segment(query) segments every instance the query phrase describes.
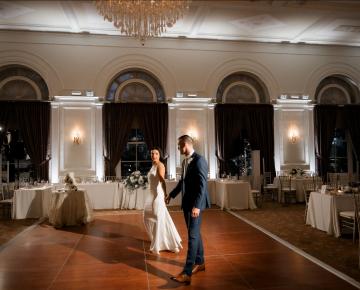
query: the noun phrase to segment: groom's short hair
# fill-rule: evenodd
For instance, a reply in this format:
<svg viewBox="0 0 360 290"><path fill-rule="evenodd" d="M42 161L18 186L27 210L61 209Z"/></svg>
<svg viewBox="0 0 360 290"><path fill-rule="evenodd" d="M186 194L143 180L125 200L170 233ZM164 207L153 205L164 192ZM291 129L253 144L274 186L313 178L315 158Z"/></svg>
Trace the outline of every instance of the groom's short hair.
<svg viewBox="0 0 360 290"><path fill-rule="evenodd" d="M194 142L193 138L191 136L187 135L183 135L179 137L178 140L179 141L181 141L185 143L193 144Z"/></svg>

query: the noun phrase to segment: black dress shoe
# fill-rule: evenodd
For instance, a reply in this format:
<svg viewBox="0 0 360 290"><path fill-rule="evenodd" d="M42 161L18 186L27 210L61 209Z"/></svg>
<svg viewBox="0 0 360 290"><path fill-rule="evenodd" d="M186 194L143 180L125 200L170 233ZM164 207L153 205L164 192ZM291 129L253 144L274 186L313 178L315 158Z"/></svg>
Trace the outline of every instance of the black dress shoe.
<svg viewBox="0 0 360 290"><path fill-rule="evenodd" d="M201 264L194 264L192 270L192 274L194 274L200 271L205 271L205 263Z"/></svg>
<svg viewBox="0 0 360 290"><path fill-rule="evenodd" d="M180 274L174 277L171 277L171 279L175 281L180 283L184 283L186 285L190 285L191 283L191 276L189 276L185 273L180 273Z"/></svg>

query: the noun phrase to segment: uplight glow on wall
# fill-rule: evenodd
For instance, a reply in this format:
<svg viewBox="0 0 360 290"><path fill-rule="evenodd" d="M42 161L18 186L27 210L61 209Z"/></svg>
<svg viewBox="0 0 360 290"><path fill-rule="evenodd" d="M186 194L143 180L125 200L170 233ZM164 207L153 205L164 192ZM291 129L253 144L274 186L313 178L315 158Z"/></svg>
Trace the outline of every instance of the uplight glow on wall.
<svg viewBox="0 0 360 290"><path fill-rule="evenodd" d="M198 130L196 128L192 127L190 127L187 131L187 133L186 134L190 136L194 141L197 141L199 136L198 134Z"/></svg>

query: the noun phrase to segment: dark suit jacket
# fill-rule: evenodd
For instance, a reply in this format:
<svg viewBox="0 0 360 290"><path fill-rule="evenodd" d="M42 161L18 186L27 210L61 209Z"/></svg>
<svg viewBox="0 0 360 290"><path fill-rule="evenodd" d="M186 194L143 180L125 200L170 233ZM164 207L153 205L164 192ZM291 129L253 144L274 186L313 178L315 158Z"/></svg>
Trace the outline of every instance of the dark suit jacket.
<svg viewBox="0 0 360 290"><path fill-rule="evenodd" d="M183 195L182 200L182 209L185 211L191 211L193 207L198 208L202 210L211 206L208 191L207 179L208 169L207 163L205 159L200 155L195 152L191 155L192 160L188 165L187 170L185 176L182 176L176 187L170 192L170 197L175 198L181 191Z"/></svg>

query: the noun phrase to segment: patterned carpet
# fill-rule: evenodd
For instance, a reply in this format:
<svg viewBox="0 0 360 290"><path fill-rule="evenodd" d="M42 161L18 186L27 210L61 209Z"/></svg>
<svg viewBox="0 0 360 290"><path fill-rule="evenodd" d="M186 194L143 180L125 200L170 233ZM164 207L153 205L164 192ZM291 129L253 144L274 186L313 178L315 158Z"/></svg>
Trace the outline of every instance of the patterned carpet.
<svg viewBox="0 0 360 290"><path fill-rule="evenodd" d="M264 228L277 236L299 248L329 265L360 282L360 271L357 266L358 264L358 241L353 245L351 235L346 235L340 238L336 238L305 224L304 215L305 205L301 204L296 204L288 206L283 206L276 202L265 202L262 208L254 210L248 210L236 211L236 213L243 217Z"/></svg>
<svg viewBox="0 0 360 290"><path fill-rule="evenodd" d="M300 204L296 204L285 207L275 202L265 202L262 208L254 210L247 210L235 211L241 216L251 221L322 261L330 265L336 269L352 277L360 282L360 271L357 267L358 259L358 245L352 243L351 235L343 237L338 239L328 235L324 232L314 229L304 223L304 205ZM0 247L25 229L34 224L37 220L32 219L20 220L6 220L0 219ZM102 215L107 214L112 215L127 214L137 212L141 213L141 211L116 211L111 210L107 211L95 211L95 216L100 214ZM181 207L169 207L169 211L178 211ZM216 206L210 210L219 210Z"/></svg>

